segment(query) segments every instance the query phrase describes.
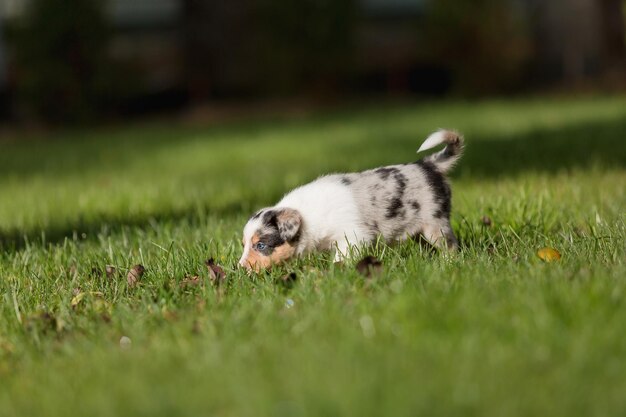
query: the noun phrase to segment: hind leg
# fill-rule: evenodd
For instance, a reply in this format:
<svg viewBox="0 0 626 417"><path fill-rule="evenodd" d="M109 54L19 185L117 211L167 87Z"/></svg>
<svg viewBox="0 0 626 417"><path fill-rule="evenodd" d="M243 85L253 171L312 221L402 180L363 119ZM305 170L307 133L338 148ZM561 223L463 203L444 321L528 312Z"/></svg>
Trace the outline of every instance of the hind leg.
<svg viewBox="0 0 626 417"><path fill-rule="evenodd" d="M449 220L437 220L424 226L421 234L430 244L439 249L446 249L450 251L454 251L458 250L458 241L455 236L451 227Z"/></svg>

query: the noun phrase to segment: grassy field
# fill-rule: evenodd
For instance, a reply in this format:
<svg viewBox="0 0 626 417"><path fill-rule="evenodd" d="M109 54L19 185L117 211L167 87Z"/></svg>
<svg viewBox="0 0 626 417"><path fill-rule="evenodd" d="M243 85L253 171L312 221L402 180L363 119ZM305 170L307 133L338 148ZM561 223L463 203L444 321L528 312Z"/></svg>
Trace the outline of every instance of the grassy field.
<svg viewBox="0 0 626 417"><path fill-rule="evenodd" d="M0 416L322 416L343 415L368 416L613 416L626 414L626 98L590 98L574 100L544 99L394 105L312 115L300 120L259 121L201 128L163 123L0 140ZM464 249L453 258L431 253L412 241L391 248L380 244L362 251L382 259L385 271L371 280L360 276L351 264L333 265L329 254L315 255L252 278L235 268L242 226L254 209L274 202L288 189L327 172L359 170L383 164L408 162L425 136L437 127L454 127L466 134L467 152L453 176L453 225ZM203 260L213 256L226 270L227 280L219 289L211 286ZM132 288L126 284L127 269L140 262L147 268L139 286ZM563 254L558 262L542 262L536 252L547 245ZM285 272L296 272L298 279L291 289L276 282ZM185 276L200 276L200 285L184 285ZM107 278L104 266L113 264L119 273Z"/></svg>

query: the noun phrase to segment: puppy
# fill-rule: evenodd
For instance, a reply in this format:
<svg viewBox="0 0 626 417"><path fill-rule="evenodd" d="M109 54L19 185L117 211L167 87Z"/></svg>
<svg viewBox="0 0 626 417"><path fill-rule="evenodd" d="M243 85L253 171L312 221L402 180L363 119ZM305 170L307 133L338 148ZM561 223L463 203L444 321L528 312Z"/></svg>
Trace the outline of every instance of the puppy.
<svg viewBox="0 0 626 417"><path fill-rule="evenodd" d="M363 245L375 241L380 235L387 243L422 236L435 247L456 250L458 243L450 225L451 191L445 175L461 157L463 149L463 138L457 132L441 130L430 135L417 152L429 149L441 144L447 144L442 150L413 163L387 166L356 173L336 174L321 177L286 194L278 204L258 211L248 220L243 232L243 253L238 264L250 270L260 271L293 257L316 251L335 249L335 261L340 261L348 256L350 247Z"/></svg>

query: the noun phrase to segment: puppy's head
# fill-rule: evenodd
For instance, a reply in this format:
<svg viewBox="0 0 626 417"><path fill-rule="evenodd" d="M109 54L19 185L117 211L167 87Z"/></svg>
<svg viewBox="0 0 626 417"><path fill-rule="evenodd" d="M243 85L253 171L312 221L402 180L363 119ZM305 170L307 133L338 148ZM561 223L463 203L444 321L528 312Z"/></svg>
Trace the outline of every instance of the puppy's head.
<svg viewBox="0 0 626 417"><path fill-rule="evenodd" d="M290 258L295 254L302 228L302 217L298 211L290 208L267 208L259 211L251 217L244 228L243 239L244 250L238 264L250 270L258 271L269 268L272 264L276 264Z"/></svg>

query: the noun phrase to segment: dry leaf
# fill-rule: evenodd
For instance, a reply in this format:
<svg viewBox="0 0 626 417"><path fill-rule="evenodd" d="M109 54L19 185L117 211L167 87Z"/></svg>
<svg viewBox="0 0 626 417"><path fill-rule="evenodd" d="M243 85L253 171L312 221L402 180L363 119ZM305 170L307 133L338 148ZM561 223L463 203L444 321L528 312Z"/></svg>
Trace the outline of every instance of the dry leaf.
<svg viewBox="0 0 626 417"><path fill-rule="evenodd" d="M540 249L537 253L538 257L544 261L546 262L550 262L558 260L561 258L561 255L556 249L548 247L547 247Z"/></svg>
<svg viewBox="0 0 626 417"><path fill-rule="evenodd" d="M373 275L377 275L381 273L383 268L382 262L376 258L372 256L367 256L357 263L355 268L360 274L366 277L370 277Z"/></svg>
<svg viewBox="0 0 626 417"><path fill-rule="evenodd" d="M70 304L72 308L76 308L81 301L82 301L86 294L87 293L81 292L77 293L72 299Z"/></svg>
<svg viewBox="0 0 626 417"><path fill-rule="evenodd" d="M187 276L180 282L180 286L183 288L188 287L194 287L198 286L202 284L202 280L199 276L195 275L196 276L190 276L192 277Z"/></svg>
<svg viewBox="0 0 626 417"><path fill-rule="evenodd" d="M130 269L127 276L127 282L129 287L134 287L138 282L141 278L144 272L145 272L145 268L141 264L137 264Z"/></svg>
<svg viewBox="0 0 626 417"><path fill-rule="evenodd" d="M483 225L488 227L492 226L492 221L490 217L485 215L481 218L481 221Z"/></svg>
<svg viewBox="0 0 626 417"><path fill-rule="evenodd" d="M105 270L107 278L113 278L116 273L116 269L114 266L110 265L106 265Z"/></svg>
<svg viewBox="0 0 626 417"><path fill-rule="evenodd" d="M214 258L210 258L204 262L207 267L212 284L216 285L220 285L225 279L226 275L222 267L215 263Z"/></svg>

